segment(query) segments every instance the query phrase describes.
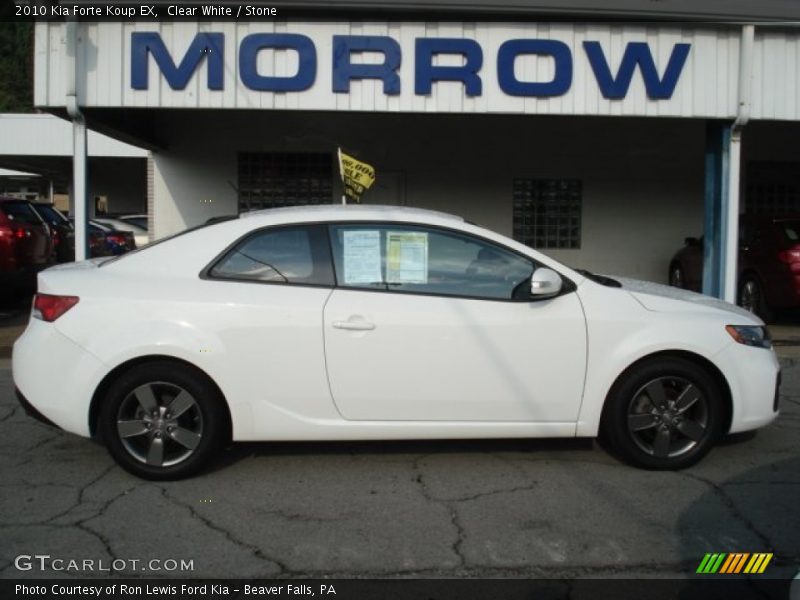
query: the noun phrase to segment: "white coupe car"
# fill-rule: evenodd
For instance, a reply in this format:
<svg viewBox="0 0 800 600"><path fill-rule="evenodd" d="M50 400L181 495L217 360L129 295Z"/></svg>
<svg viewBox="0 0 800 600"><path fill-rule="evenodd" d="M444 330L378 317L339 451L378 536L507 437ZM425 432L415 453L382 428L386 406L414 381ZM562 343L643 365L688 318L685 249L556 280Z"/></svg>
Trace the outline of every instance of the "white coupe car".
<svg viewBox="0 0 800 600"><path fill-rule="evenodd" d="M80 436L100 436L119 465L144 478L178 478L197 472L230 440L336 440L458 438L604 437L616 455L635 465L655 469L680 469L698 461L722 434L764 427L778 415L779 366L763 323L748 312L706 296L633 280L615 280L571 269L520 243L444 213L396 207L322 206L261 211L186 232L121 257L56 266L40 273L30 324L13 349L13 375L20 401L35 415Z"/></svg>

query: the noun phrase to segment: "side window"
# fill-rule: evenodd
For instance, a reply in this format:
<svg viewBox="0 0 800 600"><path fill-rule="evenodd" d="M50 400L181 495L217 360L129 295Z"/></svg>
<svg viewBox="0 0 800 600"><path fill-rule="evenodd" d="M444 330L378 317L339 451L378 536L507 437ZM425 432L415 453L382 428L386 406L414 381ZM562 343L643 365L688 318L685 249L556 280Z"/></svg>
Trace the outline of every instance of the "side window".
<svg viewBox="0 0 800 600"><path fill-rule="evenodd" d="M322 225L269 228L255 232L242 240L213 265L207 274L213 278L265 282L333 286L333 276L326 231Z"/></svg>
<svg viewBox="0 0 800 600"><path fill-rule="evenodd" d="M527 298L528 284L534 265L528 260L491 243L465 234L415 226L383 225L343 225L330 227L338 285L344 287L505 300Z"/></svg>

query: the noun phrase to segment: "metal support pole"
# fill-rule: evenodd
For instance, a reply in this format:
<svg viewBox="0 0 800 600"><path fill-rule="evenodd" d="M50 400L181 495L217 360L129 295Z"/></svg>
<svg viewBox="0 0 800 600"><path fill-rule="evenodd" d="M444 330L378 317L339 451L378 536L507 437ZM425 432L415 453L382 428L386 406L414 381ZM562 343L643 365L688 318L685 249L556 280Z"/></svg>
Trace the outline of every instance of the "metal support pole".
<svg viewBox="0 0 800 600"><path fill-rule="evenodd" d="M752 74L754 47L754 25L743 25L740 42L737 116L731 127L728 141L729 167L725 173L726 194L723 227L724 239L724 258L722 266L723 299L734 304L737 298L738 255L739 245L740 185L742 132L750 117L752 89Z"/></svg>
<svg viewBox="0 0 800 600"><path fill-rule="evenodd" d="M85 121L81 118L79 119L73 118L73 207L75 223L75 261L85 260L88 256L88 220L86 163L87 159L87 137Z"/></svg>
<svg viewBox="0 0 800 600"><path fill-rule="evenodd" d="M737 303L737 275L738 265L740 197L739 191L740 183L740 160L741 138L737 135L730 135L728 146L728 164L725 183L727 201L723 209L723 227L724 253L725 259L722 263L722 297L726 302Z"/></svg>
<svg viewBox="0 0 800 600"><path fill-rule="evenodd" d="M74 20L67 20L66 27L67 66L65 72L66 94L66 109L73 122L73 198L72 207L75 225L75 261L85 260L88 256L88 239L87 180L87 140L86 121L79 108L78 91L79 75L83 65L78 23Z"/></svg>
<svg viewBox="0 0 800 600"><path fill-rule="evenodd" d="M702 289L704 294L719 297L723 296L723 265L726 246L724 239L726 228L726 204L729 162L728 152L731 129L729 125L718 122L709 122L706 129L704 234L703 284Z"/></svg>

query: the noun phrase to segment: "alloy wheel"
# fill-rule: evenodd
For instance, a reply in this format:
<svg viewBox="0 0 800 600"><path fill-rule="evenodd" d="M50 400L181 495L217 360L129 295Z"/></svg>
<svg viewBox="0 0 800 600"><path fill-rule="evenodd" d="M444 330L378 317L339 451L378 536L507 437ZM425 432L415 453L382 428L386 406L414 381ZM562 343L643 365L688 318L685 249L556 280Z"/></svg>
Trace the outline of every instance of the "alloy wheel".
<svg viewBox="0 0 800 600"><path fill-rule="evenodd" d="M121 403L117 414L116 431L120 441L128 454L140 462L153 467L169 467L185 461L195 452L203 437L203 420L201 411L197 401L189 392L176 384L164 382L151 382L137 387L126 396Z"/></svg>
<svg viewBox="0 0 800 600"><path fill-rule="evenodd" d="M689 452L707 436L709 422L709 406L707 398L697 386L687 379L675 376L663 376L651 380L644 385L633 395L628 406L627 423L629 435L636 445L646 453L657 458L672 458L681 456Z"/></svg>

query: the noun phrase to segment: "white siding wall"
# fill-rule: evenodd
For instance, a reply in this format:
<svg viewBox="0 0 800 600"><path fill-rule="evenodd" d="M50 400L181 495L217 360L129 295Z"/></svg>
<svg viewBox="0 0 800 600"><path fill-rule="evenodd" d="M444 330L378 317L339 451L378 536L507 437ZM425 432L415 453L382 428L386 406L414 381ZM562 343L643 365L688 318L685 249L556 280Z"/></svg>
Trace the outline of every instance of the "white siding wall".
<svg viewBox="0 0 800 600"><path fill-rule="evenodd" d="M562 114L612 116L670 116L732 118L736 113L740 29L735 27L578 24L426 23L281 23L149 23L82 23L87 37L82 49L87 67L86 80L79 83L82 104L87 106L319 110L405 112ZM313 39L317 52L317 77L312 89L294 93L256 92L245 88L238 79L237 51L240 40L252 32L299 32ZM176 63L181 59L197 31L225 33L225 90L209 91L206 87L206 68L203 64L184 90L171 90L150 58L150 87L144 92L130 87L130 39L133 31L158 31ZM571 47L574 67L572 86L566 95L552 98L522 98L505 95L497 86L496 55L501 42L517 38L558 39ZM627 41L648 41L662 74L675 43L691 43L691 51L672 99L655 101L647 98L641 76L637 71L625 100L603 99L581 44L587 40L599 41L615 74ZM753 117L800 120L800 33L796 30L757 30ZM334 34L389 35L401 44L404 56L400 70L402 89L400 96L385 96L378 81L352 82L350 94L336 94L331 91L331 39ZM484 50L483 95L467 98L459 82L434 83L433 94L425 97L414 95L414 39L424 37L475 38ZM36 26L36 50L35 103L40 106L64 106L64 24L40 22ZM294 52L262 51L259 56L259 73L290 76L296 72L297 60ZM522 80L547 81L554 71L550 58L520 57L516 70ZM441 61L459 60L454 57L440 57Z"/></svg>
<svg viewBox="0 0 800 600"><path fill-rule="evenodd" d="M237 151L330 151L338 140L375 165L380 183L383 173L403 174L406 204L452 212L509 236L512 226L512 181L513 177L578 178L583 182L583 242L580 250L547 252L568 264L605 272L665 282L669 258L682 245L684 237L702 234L704 125L701 121L628 119L570 119L498 116L348 115L246 112L213 114L200 128L190 113L175 114L162 124L161 131L177 144L167 153L155 154L155 233L157 238L199 223L215 215L236 213L236 194L229 182L236 185ZM371 191L363 198L369 203Z"/></svg>

